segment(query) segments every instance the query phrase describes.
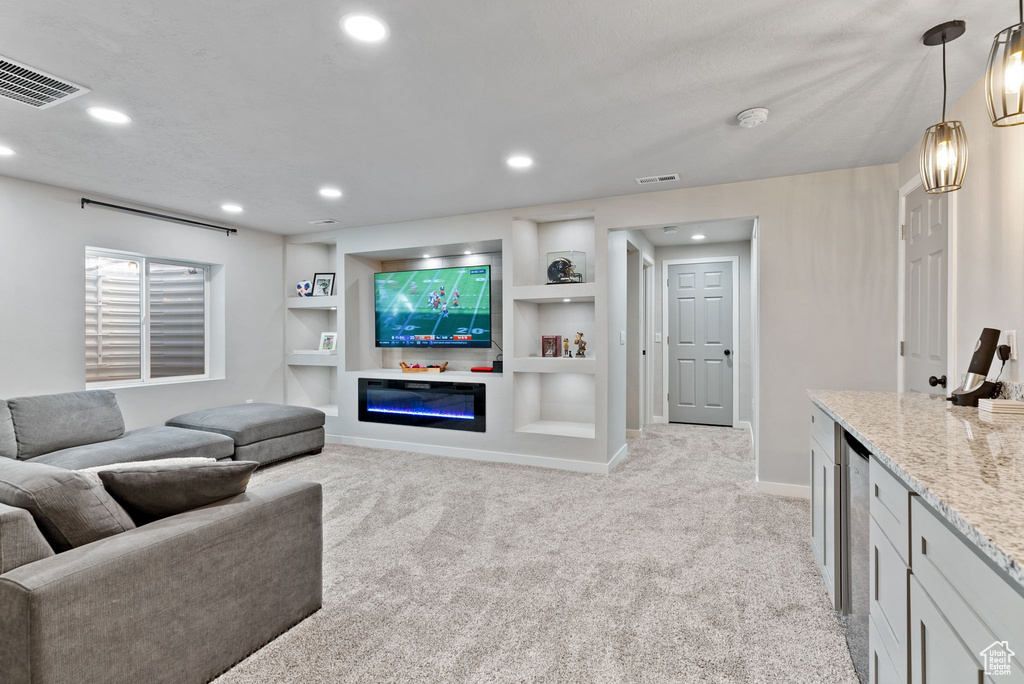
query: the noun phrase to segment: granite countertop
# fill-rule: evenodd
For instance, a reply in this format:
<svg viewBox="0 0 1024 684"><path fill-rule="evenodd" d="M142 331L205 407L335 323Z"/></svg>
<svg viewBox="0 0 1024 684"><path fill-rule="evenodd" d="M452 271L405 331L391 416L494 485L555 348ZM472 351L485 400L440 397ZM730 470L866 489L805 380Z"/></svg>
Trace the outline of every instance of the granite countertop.
<svg viewBox="0 0 1024 684"><path fill-rule="evenodd" d="M952 406L943 396L886 392L810 391L808 396L821 408L868 448L872 453L1013 579L1024 586L1024 417L1012 416L982 419L976 408Z"/></svg>

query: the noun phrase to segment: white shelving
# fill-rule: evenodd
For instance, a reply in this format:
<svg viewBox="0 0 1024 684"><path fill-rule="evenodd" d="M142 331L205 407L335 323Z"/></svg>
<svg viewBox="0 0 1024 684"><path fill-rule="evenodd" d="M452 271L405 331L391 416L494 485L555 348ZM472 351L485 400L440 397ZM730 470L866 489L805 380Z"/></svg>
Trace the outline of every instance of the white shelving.
<svg viewBox="0 0 1024 684"><path fill-rule="evenodd" d="M500 373L476 373L468 371L446 371L442 373L404 373L399 369L372 369L368 370L348 371L361 377L376 378L386 378L401 377L409 380L461 382L483 382L499 380L504 376Z"/></svg>
<svg viewBox="0 0 1024 684"><path fill-rule="evenodd" d="M339 364L339 356L335 354L288 354L286 357L286 364L292 366L316 366L337 367Z"/></svg>
<svg viewBox="0 0 1024 684"><path fill-rule="evenodd" d="M595 439L596 432L594 423L587 423L564 421L539 420L520 427L515 430L520 432L590 439Z"/></svg>
<svg viewBox="0 0 1024 684"><path fill-rule="evenodd" d="M582 359L557 357L528 357L526 358L516 358L509 361L514 372L561 373L571 373L594 374L597 368L597 361L593 358L586 358Z"/></svg>
<svg viewBox="0 0 1024 684"><path fill-rule="evenodd" d="M578 284L560 284L530 285L520 286L512 288L513 300L539 304L552 303L562 303L566 298L574 302L594 302L597 290L596 283L580 283Z"/></svg>
<svg viewBox="0 0 1024 684"><path fill-rule="evenodd" d="M331 296L307 297L287 297L285 306L289 309L330 310L337 310L339 297L336 295Z"/></svg>

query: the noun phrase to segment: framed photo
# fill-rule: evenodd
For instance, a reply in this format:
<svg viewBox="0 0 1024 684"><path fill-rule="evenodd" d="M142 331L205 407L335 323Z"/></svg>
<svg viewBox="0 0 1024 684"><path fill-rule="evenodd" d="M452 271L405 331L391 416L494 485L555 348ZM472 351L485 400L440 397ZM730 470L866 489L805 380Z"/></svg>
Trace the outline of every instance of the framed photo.
<svg viewBox="0 0 1024 684"><path fill-rule="evenodd" d="M315 273L313 281L312 296L330 296L334 294L334 289L335 273Z"/></svg>
<svg viewBox="0 0 1024 684"><path fill-rule="evenodd" d="M542 356L546 358L552 358L559 357L561 354L560 350L561 344L561 336L550 336L546 335L542 337Z"/></svg>
<svg viewBox="0 0 1024 684"><path fill-rule="evenodd" d="M320 342L318 350L322 352L330 352L332 353L336 351L337 332L321 332Z"/></svg>

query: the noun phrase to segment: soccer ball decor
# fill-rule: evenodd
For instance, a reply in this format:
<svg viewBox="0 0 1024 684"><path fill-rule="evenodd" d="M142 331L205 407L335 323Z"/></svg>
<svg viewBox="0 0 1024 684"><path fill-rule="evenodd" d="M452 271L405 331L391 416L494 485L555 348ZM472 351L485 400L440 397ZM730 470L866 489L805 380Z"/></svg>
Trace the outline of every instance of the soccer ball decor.
<svg viewBox="0 0 1024 684"><path fill-rule="evenodd" d="M296 286L298 296L303 297L307 297L312 296L313 288L312 282L307 280L298 282Z"/></svg>

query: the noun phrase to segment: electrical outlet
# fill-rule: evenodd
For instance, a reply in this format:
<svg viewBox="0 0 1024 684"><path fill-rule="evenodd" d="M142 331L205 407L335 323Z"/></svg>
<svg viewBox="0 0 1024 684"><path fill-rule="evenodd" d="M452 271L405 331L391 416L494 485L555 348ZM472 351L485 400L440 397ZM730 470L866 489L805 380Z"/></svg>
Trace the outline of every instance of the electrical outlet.
<svg viewBox="0 0 1024 684"><path fill-rule="evenodd" d="M655 333L655 343L661 343L662 341L662 333L658 332L660 333Z"/></svg>
<svg viewBox="0 0 1024 684"><path fill-rule="evenodd" d="M620 345L625 345L626 343L626 331L620 331L620 335L619 337L620 341Z"/></svg>
<svg viewBox="0 0 1024 684"><path fill-rule="evenodd" d="M1003 331L1003 337L1001 344L1009 345L1011 349L1010 358L1011 361L1018 361L1017 330Z"/></svg>

